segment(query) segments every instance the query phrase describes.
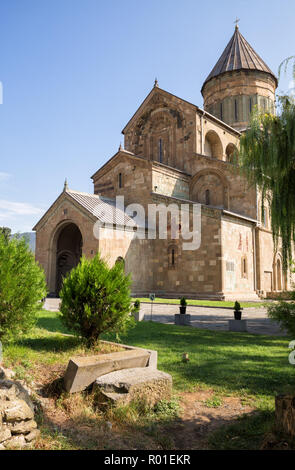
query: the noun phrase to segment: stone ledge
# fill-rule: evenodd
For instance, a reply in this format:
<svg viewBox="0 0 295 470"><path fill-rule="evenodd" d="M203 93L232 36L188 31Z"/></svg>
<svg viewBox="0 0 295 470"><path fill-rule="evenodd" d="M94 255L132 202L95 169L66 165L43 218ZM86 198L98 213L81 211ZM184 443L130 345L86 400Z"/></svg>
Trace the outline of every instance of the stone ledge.
<svg viewBox="0 0 295 470"><path fill-rule="evenodd" d="M96 394L96 399L99 404L123 405L138 399L150 406L154 405L159 401L163 399L170 400L172 391L172 376L166 373L152 368L142 367L144 368L131 368L113 372L97 378L93 385L93 389Z"/></svg>
<svg viewBox="0 0 295 470"><path fill-rule="evenodd" d="M157 365L157 351L153 351L120 344L124 351L85 357L75 357L70 359L64 378L64 387L67 392L72 393L83 391L99 377L114 371L124 369L140 367L146 367L156 369ZM119 346L118 344L104 341L101 342L106 344Z"/></svg>

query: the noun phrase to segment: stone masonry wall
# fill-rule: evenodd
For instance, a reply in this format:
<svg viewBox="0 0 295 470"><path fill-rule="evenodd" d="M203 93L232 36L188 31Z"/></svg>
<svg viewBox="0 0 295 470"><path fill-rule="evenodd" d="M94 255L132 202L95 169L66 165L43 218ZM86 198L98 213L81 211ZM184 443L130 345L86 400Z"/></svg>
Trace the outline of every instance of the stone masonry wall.
<svg viewBox="0 0 295 470"><path fill-rule="evenodd" d="M19 449L30 448L33 443L41 432L37 429L37 424L34 418L34 407L27 392L20 383L6 378L0 366L0 450L11 449Z"/></svg>

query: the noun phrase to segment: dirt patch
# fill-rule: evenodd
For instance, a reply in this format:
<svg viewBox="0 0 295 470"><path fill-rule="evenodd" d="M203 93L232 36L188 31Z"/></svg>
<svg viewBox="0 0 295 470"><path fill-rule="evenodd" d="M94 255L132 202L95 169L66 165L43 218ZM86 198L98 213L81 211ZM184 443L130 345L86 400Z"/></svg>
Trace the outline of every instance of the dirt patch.
<svg viewBox="0 0 295 470"><path fill-rule="evenodd" d="M230 424L240 416L249 413L253 413L253 408L248 404L244 404L239 397L215 396L211 390L179 394L181 411L179 417L167 422L146 422L142 420L132 420L132 415L125 414L105 416L101 410L95 408L91 393L84 392L69 395L57 389L57 393L52 393L53 385L59 382L64 373L65 367L54 365L39 370L36 376L40 380L38 393L42 408L42 424L50 431L51 437L44 439L44 433L36 444L36 448L41 449L59 448L59 444L54 444L54 435L65 440L65 448L82 449L136 449L165 450L172 449L209 449L208 438L219 426Z"/></svg>
<svg viewBox="0 0 295 470"><path fill-rule="evenodd" d="M178 449L208 449L208 438L211 433L221 426L231 423L244 414L253 413L254 408L248 405L242 404L240 397L228 397L224 396L220 397L216 397L213 391L208 390L189 393L181 393L181 405L182 411L180 415L180 423L168 429L177 436L174 446Z"/></svg>

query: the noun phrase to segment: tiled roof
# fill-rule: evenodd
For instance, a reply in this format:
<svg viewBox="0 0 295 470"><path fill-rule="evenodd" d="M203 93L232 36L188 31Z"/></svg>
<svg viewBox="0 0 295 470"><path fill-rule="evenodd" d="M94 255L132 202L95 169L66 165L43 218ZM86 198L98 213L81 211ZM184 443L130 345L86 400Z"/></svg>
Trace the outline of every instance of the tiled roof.
<svg viewBox="0 0 295 470"><path fill-rule="evenodd" d="M93 194L85 193L71 190L67 190L66 193L85 209L103 223L110 224L124 225L132 226L136 225L132 218L127 215L125 211L117 207L116 206L116 201L113 199L106 198Z"/></svg>
<svg viewBox="0 0 295 470"><path fill-rule="evenodd" d="M243 69L246 70L255 70L267 73L273 76L277 82L277 78L274 74L261 58L254 50L240 32L237 26L233 35L218 61L204 82L203 87L210 79L226 72Z"/></svg>

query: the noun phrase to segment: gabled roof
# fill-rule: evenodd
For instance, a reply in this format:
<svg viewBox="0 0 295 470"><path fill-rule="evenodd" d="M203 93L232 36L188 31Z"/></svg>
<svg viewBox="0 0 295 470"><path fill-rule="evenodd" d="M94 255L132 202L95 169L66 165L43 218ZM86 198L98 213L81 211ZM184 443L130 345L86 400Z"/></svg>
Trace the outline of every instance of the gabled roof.
<svg viewBox="0 0 295 470"><path fill-rule="evenodd" d="M101 223L111 224L115 223L123 226L127 224L129 225L135 225L133 219L126 214L125 211L117 207L116 206L116 201L113 199L103 197L93 194L85 193L71 190L67 190L67 194L98 219Z"/></svg>
<svg viewBox="0 0 295 470"><path fill-rule="evenodd" d="M271 70L246 40L240 32L238 26L236 26L235 31L228 44L214 67L203 84L202 91L206 83L211 79L224 73L239 70L254 70L264 72L270 74L274 78L277 84L277 78Z"/></svg>
<svg viewBox="0 0 295 470"><path fill-rule="evenodd" d="M136 226L134 220L125 212L124 208L116 207L116 200L92 194L66 189L59 196L37 223L33 229L36 230L41 221L45 221L50 214L52 207L60 204L65 199L72 200L76 206L80 206L84 212L88 213L94 221L97 220L104 224L115 224L121 226L125 226L132 227Z"/></svg>
<svg viewBox="0 0 295 470"><path fill-rule="evenodd" d="M180 97L165 90L160 88L159 86L154 86L150 92L140 105L139 107L128 122L122 131L122 134L124 134L128 128L141 114L145 106L148 102L153 96L154 94L159 93L167 97L172 97L184 103L185 103L191 107L197 112L207 116L210 119L216 122L226 129L228 131L239 135L241 133L215 116L209 113L203 109L192 103L184 99L180 98Z"/></svg>

